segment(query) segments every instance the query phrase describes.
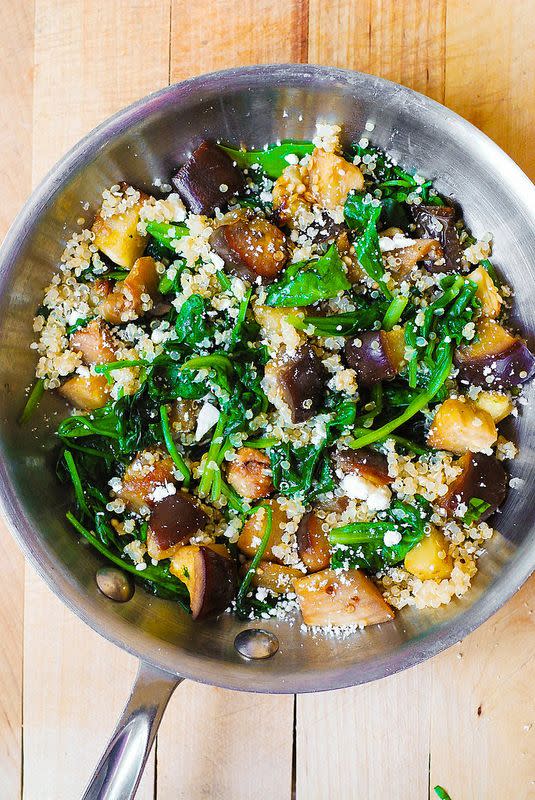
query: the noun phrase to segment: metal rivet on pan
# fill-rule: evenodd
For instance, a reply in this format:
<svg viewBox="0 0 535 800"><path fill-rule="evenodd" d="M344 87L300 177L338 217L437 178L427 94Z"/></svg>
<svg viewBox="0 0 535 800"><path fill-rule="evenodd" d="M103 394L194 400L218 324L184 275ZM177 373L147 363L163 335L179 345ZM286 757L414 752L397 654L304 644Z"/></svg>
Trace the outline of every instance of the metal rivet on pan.
<svg viewBox="0 0 535 800"><path fill-rule="evenodd" d="M241 631L236 637L234 641L234 645L237 651L244 657L250 659L262 659L271 657L279 650L279 642L276 636L272 633L262 629L252 628Z"/></svg>
<svg viewBox="0 0 535 800"><path fill-rule="evenodd" d="M135 591L135 587L130 577L119 569L112 567L102 567L97 571L95 576L97 585L100 591L109 598L117 602L126 602L131 599Z"/></svg>

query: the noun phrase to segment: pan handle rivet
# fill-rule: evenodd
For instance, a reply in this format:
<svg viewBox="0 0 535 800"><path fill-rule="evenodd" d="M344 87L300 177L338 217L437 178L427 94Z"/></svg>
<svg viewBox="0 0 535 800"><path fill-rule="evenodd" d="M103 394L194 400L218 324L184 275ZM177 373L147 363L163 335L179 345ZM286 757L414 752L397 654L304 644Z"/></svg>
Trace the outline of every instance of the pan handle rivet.
<svg viewBox="0 0 535 800"><path fill-rule="evenodd" d="M103 567L96 571L95 580L100 591L109 598L117 602L126 602L130 600L134 593L135 587L130 577L119 569L112 567Z"/></svg>
<svg viewBox="0 0 535 800"><path fill-rule="evenodd" d="M264 659L272 656L279 650L279 642L276 636L272 633L263 629L255 628L251 628L241 631L235 638L234 645L239 654L248 659Z"/></svg>

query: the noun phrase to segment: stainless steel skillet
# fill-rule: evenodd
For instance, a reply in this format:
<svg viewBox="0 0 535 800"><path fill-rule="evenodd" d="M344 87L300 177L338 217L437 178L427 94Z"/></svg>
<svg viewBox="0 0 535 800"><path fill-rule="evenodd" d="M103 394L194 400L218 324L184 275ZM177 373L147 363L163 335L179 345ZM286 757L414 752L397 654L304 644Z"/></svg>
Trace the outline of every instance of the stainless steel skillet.
<svg viewBox="0 0 535 800"><path fill-rule="evenodd" d="M0 257L0 498L13 533L34 566L60 598L95 630L141 659L140 671L127 707L85 797L117 800L132 797L168 698L183 677L234 689L264 692L302 692L332 689L373 680L413 665L458 641L498 609L522 584L535 567L534 506L530 496L534 481L533 386L527 389L528 402L514 432L521 450L512 470L525 481L522 490L513 491L495 522L501 533L490 542L471 593L446 607L422 612L406 609L393 622L345 639L302 633L299 620L246 625L230 616L195 624L171 603L137 592L128 604L114 604L98 591L94 578L100 557L77 540L64 521L66 499L55 481L52 467L53 427L46 420L64 407L59 401L48 397L30 425L20 429L15 421L34 367L31 320L81 210L80 201L90 201L89 217L98 204L102 188L123 179L150 191L155 178L166 179L195 143L208 136L259 147L278 138L311 138L316 121L341 122L347 139L359 138L368 120L376 124L372 141L394 153L405 167L437 179L438 189L460 202L469 225L477 235L491 230L495 236L494 261L515 289L515 314L523 332L535 331L535 307L532 301L535 272L535 188L517 166L481 132L442 106L410 90L369 75L315 66L280 65L243 68L201 77L167 88L134 104L93 131L57 164L26 204L6 238ZM245 659L234 646L236 636L246 628L264 627L277 638L279 649L270 659Z"/></svg>

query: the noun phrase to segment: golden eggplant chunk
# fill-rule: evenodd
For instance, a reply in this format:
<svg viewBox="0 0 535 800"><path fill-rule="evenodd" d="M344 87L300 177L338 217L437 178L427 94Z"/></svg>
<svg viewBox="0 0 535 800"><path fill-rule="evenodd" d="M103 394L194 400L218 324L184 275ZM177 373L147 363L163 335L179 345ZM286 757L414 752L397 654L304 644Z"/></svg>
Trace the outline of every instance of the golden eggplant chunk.
<svg viewBox="0 0 535 800"><path fill-rule="evenodd" d="M115 359L115 354L116 344L107 325L100 320L94 319L90 323L83 327L77 329L70 337L70 349L80 352L85 363L89 365L113 362Z"/></svg>
<svg viewBox="0 0 535 800"><path fill-rule="evenodd" d="M406 570L421 580L432 580L439 581L450 577L454 563L448 552L448 543L443 533L434 526L430 526L430 530L423 539L410 550L405 557L404 564Z"/></svg>
<svg viewBox="0 0 535 800"><path fill-rule="evenodd" d="M289 591L293 590L293 580L302 576L304 574L300 570L290 567L267 561L262 561L258 566L251 580L251 584L255 587L268 589L277 594L283 594ZM242 578L246 575L252 561L245 561L240 570Z"/></svg>
<svg viewBox="0 0 535 800"><path fill-rule="evenodd" d="M358 569L351 569L342 572L327 569L294 580L293 584L305 625L324 626L334 625L338 626L357 625L362 627L389 621L394 618L394 612L386 602L377 586Z"/></svg>
<svg viewBox="0 0 535 800"><path fill-rule="evenodd" d="M147 256L137 259L130 272L124 281L117 282L114 289L103 299L99 306L99 310L103 317L114 326L139 317L143 314L143 307L147 300L153 300L157 295L159 277L155 260Z"/></svg>
<svg viewBox="0 0 535 800"><path fill-rule="evenodd" d="M289 256L286 238L282 231L266 219L255 218L251 220L240 219L230 224L217 227L211 235L209 241L211 246L224 261L229 272L254 283L267 284L274 281L285 265Z"/></svg>
<svg viewBox="0 0 535 800"><path fill-rule="evenodd" d="M256 513L247 518L237 542L237 547L247 558L252 559L255 555L259 547L266 528L267 516L263 509L259 509ZM287 516L281 507L277 499L266 501L272 511L272 527L268 543L261 559L268 561L282 562L280 555L273 552L274 548L280 547L285 528L288 522Z"/></svg>
<svg viewBox="0 0 535 800"><path fill-rule="evenodd" d="M411 205L410 209L416 226L416 231L419 236L437 240L441 246L444 260L444 264L429 265L429 269L434 272L459 272L461 263L461 249L457 229L455 224L457 215L453 207L442 205Z"/></svg>
<svg viewBox="0 0 535 800"><path fill-rule="evenodd" d="M331 555L327 532L323 529L324 521L313 511L305 514L300 521L296 536L299 557L306 567L308 572L316 572L329 566Z"/></svg>
<svg viewBox="0 0 535 800"><path fill-rule="evenodd" d="M524 342L518 337L512 335L495 320L483 318L477 327L475 341L458 349L455 354L455 363L459 370L458 380L464 385L474 385L492 389L510 389L529 381L535 374L535 357Z"/></svg>
<svg viewBox="0 0 535 800"><path fill-rule="evenodd" d="M488 412L477 407L471 400L458 398L449 398L440 405L436 413L428 434L428 444L434 448L460 454L468 452L483 452L489 450L496 441L497 437L497 431L494 421Z"/></svg>
<svg viewBox="0 0 535 800"><path fill-rule="evenodd" d="M103 375L89 375L85 376L75 375L63 383L58 390L61 395L72 405L80 410L89 411L103 407L108 401L110 392L110 388L106 379Z"/></svg>
<svg viewBox="0 0 535 800"><path fill-rule="evenodd" d="M261 450L245 447L241 447L236 451L234 459L227 464L227 478L228 482L238 494L249 499L259 499L267 496L274 491L271 475L271 469L270 458Z"/></svg>
<svg viewBox="0 0 535 800"><path fill-rule="evenodd" d="M359 167L347 161L340 156L317 147L313 152L308 167L308 187L315 203L326 209L333 210L344 205L350 191L361 192L364 188L364 177Z"/></svg>
<svg viewBox="0 0 535 800"><path fill-rule="evenodd" d="M139 214L144 201L148 199L148 195L141 193L138 202L130 206L120 213L109 216L103 214L101 209L97 214L92 229L94 236L94 243L98 249L120 267L130 269L142 254L146 246L148 237L139 233L137 227L140 218ZM120 185L124 192L129 187L125 184Z"/></svg>
<svg viewBox="0 0 535 800"><path fill-rule="evenodd" d="M156 448L139 451L126 469L121 483L121 487L117 494L119 498L123 500L129 508L138 512L142 507L151 505L155 492L169 484L174 484L173 461L165 452Z"/></svg>

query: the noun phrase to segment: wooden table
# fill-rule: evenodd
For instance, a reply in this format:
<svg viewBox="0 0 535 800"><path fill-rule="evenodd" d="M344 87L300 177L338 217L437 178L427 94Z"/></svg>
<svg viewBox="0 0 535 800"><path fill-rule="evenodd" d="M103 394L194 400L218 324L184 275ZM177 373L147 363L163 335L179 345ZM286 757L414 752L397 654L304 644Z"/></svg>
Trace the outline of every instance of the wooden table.
<svg viewBox="0 0 535 800"><path fill-rule="evenodd" d="M5 230L31 188L71 144L108 115L150 91L198 73L241 64L306 61L355 68L402 82L452 107L488 133L533 176L535 172L533 77L535 66L534 1L458 0L240 0L2 0L0 89L1 229ZM187 683L177 690L168 710L138 795L141 800L290 800L293 791L297 800L426 800L437 782L447 788L454 800L524 800L535 797L534 621L535 583L533 578L505 608L465 641L420 667L371 685L316 696L274 697L234 693ZM135 669L134 659L98 637L62 606L28 566L3 527L0 573L0 799L71 800L79 796L128 693Z"/></svg>

